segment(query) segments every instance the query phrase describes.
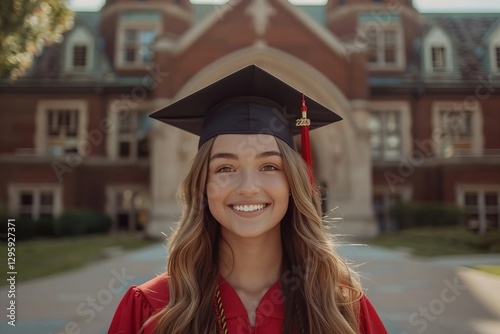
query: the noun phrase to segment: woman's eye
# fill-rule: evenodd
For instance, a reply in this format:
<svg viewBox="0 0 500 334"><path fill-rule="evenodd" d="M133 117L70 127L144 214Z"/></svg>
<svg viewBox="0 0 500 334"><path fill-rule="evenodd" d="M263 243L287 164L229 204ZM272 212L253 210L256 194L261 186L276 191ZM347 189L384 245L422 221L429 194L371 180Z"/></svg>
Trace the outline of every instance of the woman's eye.
<svg viewBox="0 0 500 334"><path fill-rule="evenodd" d="M273 171L278 170L278 168L272 165L264 165L266 166L262 167L262 170L265 171Z"/></svg>
<svg viewBox="0 0 500 334"><path fill-rule="evenodd" d="M229 172L233 171L233 168L228 166L224 166L219 168L215 171L218 173L222 173Z"/></svg>

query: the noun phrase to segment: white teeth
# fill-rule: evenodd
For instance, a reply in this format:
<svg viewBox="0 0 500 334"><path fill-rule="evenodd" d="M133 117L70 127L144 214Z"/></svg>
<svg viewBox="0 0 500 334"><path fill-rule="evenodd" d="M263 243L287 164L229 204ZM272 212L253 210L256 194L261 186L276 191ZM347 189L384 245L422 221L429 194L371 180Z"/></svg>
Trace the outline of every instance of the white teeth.
<svg viewBox="0 0 500 334"><path fill-rule="evenodd" d="M238 211L246 212L250 212L258 210L260 210L266 207L266 204L260 204L256 205L233 205L233 208Z"/></svg>

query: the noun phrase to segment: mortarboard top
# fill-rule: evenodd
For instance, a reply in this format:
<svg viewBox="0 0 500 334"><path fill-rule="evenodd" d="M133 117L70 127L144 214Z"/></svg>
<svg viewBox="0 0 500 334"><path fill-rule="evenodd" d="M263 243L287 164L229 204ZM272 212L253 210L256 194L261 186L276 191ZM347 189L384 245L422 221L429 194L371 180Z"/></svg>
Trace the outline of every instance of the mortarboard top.
<svg viewBox="0 0 500 334"><path fill-rule="evenodd" d="M150 117L161 121L194 134L200 136L199 147L208 139L221 134L270 134L282 139L295 149L293 135L301 133L301 127L296 126L296 119L301 119L302 93L255 65L250 65L231 74L188 96L181 99L154 113ZM310 120L310 130L342 120L339 115L306 96L307 115Z"/></svg>

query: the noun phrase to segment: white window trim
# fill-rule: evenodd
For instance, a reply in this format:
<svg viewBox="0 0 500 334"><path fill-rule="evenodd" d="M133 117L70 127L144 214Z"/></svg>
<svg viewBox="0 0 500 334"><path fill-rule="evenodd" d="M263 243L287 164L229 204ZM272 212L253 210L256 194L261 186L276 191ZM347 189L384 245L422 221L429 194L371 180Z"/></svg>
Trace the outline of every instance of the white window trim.
<svg viewBox="0 0 500 334"><path fill-rule="evenodd" d="M19 211L20 206L19 199L19 193L25 191L32 192L37 194L34 198L34 215L33 219L38 219L40 215L40 193L44 191L50 191L54 193L53 213L54 217L55 217L61 214L63 210L63 204L62 200L63 196L63 189L61 185L55 184L8 184L8 197L9 213L16 215Z"/></svg>
<svg viewBox="0 0 500 334"><path fill-rule="evenodd" d="M485 223L485 212L480 210L485 210L484 195L487 192L498 192L500 195L500 184L488 184L490 185L480 184L475 185L473 184L458 184L455 188L456 200L456 204L461 207L465 209L465 193L470 192L476 192L480 194L478 206L480 211L480 232L484 233L486 228ZM500 230L500 224L499 227Z"/></svg>
<svg viewBox="0 0 500 334"><path fill-rule="evenodd" d="M432 106L432 130L433 128L432 139L433 149L436 157L442 158L442 142L439 135L443 133L442 126L442 122L440 112L444 110L455 111L461 112L462 111L472 111L472 134L471 153L476 156L479 156L483 154L484 140L482 131L483 127L483 120L481 107L478 101L469 102L464 106L464 102L456 101L441 101L439 102L434 102Z"/></svg>
<svg viewBox="0 0 500 334"><path fill-rule="evenodd" d="M396 33L397 48L396 52L396 56L397 62L393 64L391 63L380 62L376 63L370 63L367 59L367 66L369 70L402 70L406 68L405 45L403 26L400 24L386 24L382 25L377 25L376 28L377 32L383 30L394 30ZM361 31L366 31L371 29L370 24L361 24L360 27ZM378 33L376 38L380 38ZM378 49L377 50L379 52L383 52ZM376 46L379 46L378 42Z"/></svg>
<svg viewBox="0 0 500 334"><path fill-rule="evenodd" d="M44 156L49 155L48 138L48 130L47 126L48 110L53 109L78 109L78 126L77 141L78 143L82 142L84 132L87 128L88 122L88 106L87 101L83 100L42 100L38 102L35 119L36 127L34 138L36 153L38 155ZM81 145L77 145L78 153L82 154L81 149Z"/></svg>
<svg viewBox="0 0 500 334"><path fill-rule="evenodd" d="M425 73L430 74L452 74L454 67L454 60L453 45L451 41L447 35L442 29L438 27L433 27L429 33L425 36L423 44L424 60L424 65ZM433 66L432 57L432 49L435 47L444 47L446 67L442 70L436 71Z"/></svg>
<svg viewBox="0 0 500 334"><path fill-rule="evenodd" d="M413 141L411 128L412 124L411 110L410 103L406 101L376 101L369 103L369 112L399 111L401 115L401 138L402 142L401 147L402 151L401 152L402 156L409 157L412 151L412 143ZM389 160L383 159L378 161L391 161Z"/></svg>
<svg viewBox="0 0 500 334"><path fill-rule="evenodd" d="M500 74L500 67L497 66L496 57L496 48L500 48L500 25L498 25L494 32L491 35L489 43L490 63L492 72L496 74Z"/></svg>
<svg viewBox="0 0 500 334"><path fill-rule="evenodd" d="M159 108L155 102L156 101L133 102L122 100L114 100L110 102L108 110L108 117L110 126L108 135L106 137L106 152L110 160L131 161L141 161L147 159L140 159L134 154L127 158L120 158L119 153L118 145L120 136L119 133L120 117L129 117L134 114L139 113L147 114ZM131 107L133 103L135 107ZM150 150L150 156L152 153Z"/></svg>
<svg viewBox="0 0 500 334"><path fill-rule="evenodd" d="M106 196L105 209L106 214L112 219L112 231L118 231L118 223L116 220L116 216L118 212L117 194L126 190L131 190L135 192L141 192L145 193L150 194L150 190L147 186L136 184L122 184L118 185L106 185L105 192ZM150 211L151 214L151 208Z"/></svg>
<svg viewBox="0 0 500 334"><path fill-rule="evenodd" d="M135 63L129 63L125 61L124 48L126 36L125 31L128 29L150 29L154 30L157 38L161 35L162 27L160 22L125 22L120 18L117 29L117 35L115 47L115 63L119 69L144 69L145 65L151 64L149 63L140 61L136 61ZM155 62L150 63L152 64Z"/></svg>
<svg viewBox="0 0 500 334"><path fill-rule="evenodd" d="M83 27L77 27L72 31L66 39L65 48L65 57L64 68L66 72L71 73L82 73L89 72L93 67L93 62L95 55L94 40L93 36L89 33L87 29ZM85 67L77 67L73 66L74 50L75 46L86 46L86 63Z"/></svg>

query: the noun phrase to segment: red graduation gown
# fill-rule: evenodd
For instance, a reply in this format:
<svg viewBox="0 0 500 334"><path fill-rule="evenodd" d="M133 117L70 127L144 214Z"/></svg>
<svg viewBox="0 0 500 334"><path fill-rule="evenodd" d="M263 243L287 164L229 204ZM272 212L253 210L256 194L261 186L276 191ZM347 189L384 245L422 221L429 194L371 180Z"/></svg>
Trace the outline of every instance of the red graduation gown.
<svg viewBox="0 0 500 334"><path fill-rule="evenodd" d="M153 279L139 286L130 287L121 301L111 323L108 334L137 334L144 324L144 334L152 334L155 324L147 319L152 315L158 312L168 303L169 293L166 273ZM226 322L230 334L276 334L282 332L285 310L282 295L278 281L268 290L260 302L256 310L255 327L251 328L246 311L236 291L221 277L220 288L222 301L226 315ZM364 294L361 299L361 310L360 314L361 334L386 334L387 332L377 313Z"/></svg>

